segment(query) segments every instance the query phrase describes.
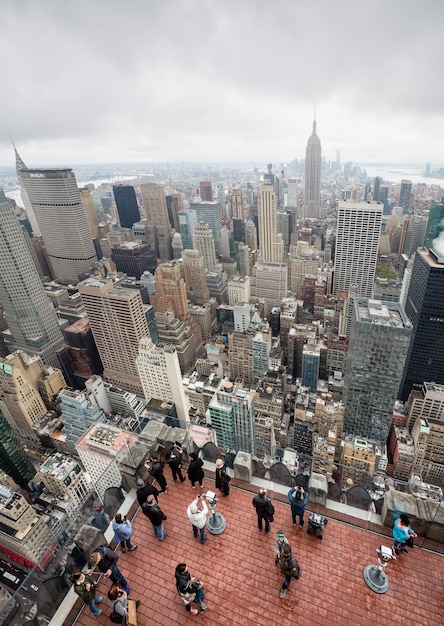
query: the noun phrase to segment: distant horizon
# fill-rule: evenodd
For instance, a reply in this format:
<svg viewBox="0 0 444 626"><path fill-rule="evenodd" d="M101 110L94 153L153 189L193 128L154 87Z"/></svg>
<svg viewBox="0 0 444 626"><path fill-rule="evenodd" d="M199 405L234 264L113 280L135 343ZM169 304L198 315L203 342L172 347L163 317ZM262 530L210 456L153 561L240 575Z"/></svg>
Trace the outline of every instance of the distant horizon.
<svg viewBox="0 0 444 626"><path fill-rule="evenodd" d="M73 169L77 167L121 166L150 165L177 165L182 164L186 165L215 166L266 167L268 163L272 163L273 169L282 165L287 166L295 160L299 162L305 159L294 157L295 158L289 161L276 160L278 161L262 160L253 160L249 159L232 161L226 160L215 161L211 160L184 160L186 159L175 160L127 161L112 161L72 162L71 165L63 164L51 164L27 165L28 169ZM428 162L377 161L355 161L353 159L345 161L340 160L340 166L350 163L354 166L365 167L365 166L378 167L393 167L422 168L423 171ZM16 170L15 165L10 165L0 164L0 169L7 169ZM431 163L431 170L443 168L444 165ZM326 159L326 157L324 162L335 163L335 159Z"/></svg>

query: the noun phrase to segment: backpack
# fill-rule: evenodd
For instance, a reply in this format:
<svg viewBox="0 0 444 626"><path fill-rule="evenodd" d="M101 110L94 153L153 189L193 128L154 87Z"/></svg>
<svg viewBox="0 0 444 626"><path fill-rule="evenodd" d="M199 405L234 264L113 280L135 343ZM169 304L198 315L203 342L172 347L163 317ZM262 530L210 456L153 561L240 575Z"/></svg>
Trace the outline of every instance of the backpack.
<svg viewBox="0 0 444 626"><path fill-rule="evenodd" d="M115 606L119 600L116 600L115 604L114 602L113 610L110 615L110 619L113 623L122 624L123 624L124 617L115 611Z"/></svg>

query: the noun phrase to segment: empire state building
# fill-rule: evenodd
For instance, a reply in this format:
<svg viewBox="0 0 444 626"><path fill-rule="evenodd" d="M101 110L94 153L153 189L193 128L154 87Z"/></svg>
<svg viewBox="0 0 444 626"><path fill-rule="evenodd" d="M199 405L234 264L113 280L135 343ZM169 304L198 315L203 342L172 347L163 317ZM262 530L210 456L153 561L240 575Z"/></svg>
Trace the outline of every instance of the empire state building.
<svg viewBox="0 0 444 626"><path fill-rule="evenodd" d="M307 142L305 165L305 186L304 209L303 218L317 218L321 217L320 195L321 167L321 145L320 140L316 133L316 120L314 120L312 133Z"/></svg>

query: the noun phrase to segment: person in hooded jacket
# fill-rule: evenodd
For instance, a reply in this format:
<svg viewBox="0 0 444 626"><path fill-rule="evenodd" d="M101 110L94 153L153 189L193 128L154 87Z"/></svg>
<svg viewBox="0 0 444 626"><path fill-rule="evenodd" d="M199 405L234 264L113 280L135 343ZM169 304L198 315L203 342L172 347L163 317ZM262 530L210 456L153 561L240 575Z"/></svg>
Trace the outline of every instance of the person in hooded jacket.
<svg viewBox="0 0 444 626"><path fill-rule="evenodd" d="M204 599L204 591L202 583L196 578L191 576L186 563L179 563L176 567L175 572L176 588L181 597L187 611L188 612L194 615L198 613L204 613L207 608L203 601ZM199 604L199 611L195 608L191 607L191 602Z"/></svg>
<svg viewBox="0 0 444 626"><path fill-rule="evenodd" d="M80 571L79 569L73 572L70 578L74 585L74 592L81 597L85 604L89 606L90 610L93 615L100 615L103 611L95 606L104 599L100 596L96 597L96 590L97 586L96 582L91 575Z"/></svg>
<svg viewBox="0 0 444 626"><path fill-rule="evenodd" d="M203 461L198 456L195 452L190 454L190 460L187 472L188 477L191 482L193 488L195 488L195 483L198 482L200 487L203 488L204 473L202 468L203 466Z"/></svg>
<svg viewBox="0 0 444 626"><path fill-rule="evenodd" d="M131 539L133 532L132 523L129 521L119 513L117 513L112 523L112 527L114 532L114 541L120 544L121 551L124 552L128 549L128 551L132 551L136 549L137 545L131 543Z"/></svg>
<svg viewBox="0 0 444 626"><path fill-rule="evenodd" d="M302 571L297 560L293 555L291 547L289 543L284 543L281 552L279 562L281 572L285 577L280 592L280 597L281 599L285 597L292 578L300 578Z"/></svg>

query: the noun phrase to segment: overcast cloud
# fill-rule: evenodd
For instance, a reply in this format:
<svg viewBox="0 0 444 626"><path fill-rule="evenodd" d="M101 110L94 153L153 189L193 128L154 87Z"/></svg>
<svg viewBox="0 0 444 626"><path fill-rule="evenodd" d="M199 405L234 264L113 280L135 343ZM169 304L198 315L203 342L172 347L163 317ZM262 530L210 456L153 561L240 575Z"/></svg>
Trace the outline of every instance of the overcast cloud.
<svg viewBox="0 0 444 626"><path fill-rule="evenodd" d="M282 162L304 157L306 141L311 131L314 106L324 157L332 160L339 149L342 161L409 163L432 162L432 167L443 166L444 107L443 52L444 0L119 0L2 0L0 48L0 165L15 165L10 134L27 166L112 162L185 161L233 162L237 161Z"/></svg>

